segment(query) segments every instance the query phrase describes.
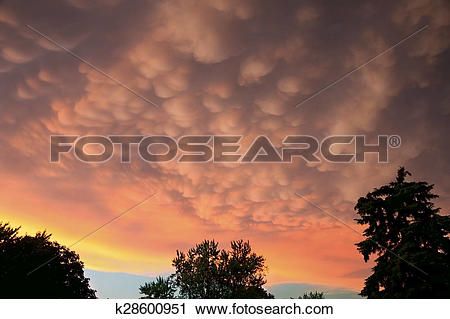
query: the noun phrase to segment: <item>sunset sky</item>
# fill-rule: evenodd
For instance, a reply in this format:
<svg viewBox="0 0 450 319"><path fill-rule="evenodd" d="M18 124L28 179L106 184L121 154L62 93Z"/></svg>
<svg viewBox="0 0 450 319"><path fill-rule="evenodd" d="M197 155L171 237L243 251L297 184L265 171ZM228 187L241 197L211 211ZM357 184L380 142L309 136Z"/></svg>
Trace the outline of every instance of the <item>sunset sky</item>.
<svg viewBox="0 0 450 319"><path fill-rule="evenodd" d="M450 207L449 91L449 3L445 1L314 1L170 0L160 1L82 0L46 1L7 0L0 2L0 220L14 225L31 234L46 229L61 243L69 245L151 194L157 193L152 199L73 247L90 270L152 276L171 273L171 261L177 249L186 250L205 238L216 239L226 249L230 240L243 238L250 241L255 251L267 257L268 285L293 283L339 287L359 292L373 264L364 262L353 245L363 238L294 194L297 192L357 229L353 207L360 196L393 179L398 166L406 166L416 180L425 180L435 185L435 191L441 196L437 203L447 213ZM377 156L369 156L366 163L335 164L325 161L311 165L298 158L291 163L241 164L200 163L150 163L140 160L134 148L131 163L121 163L118 152L108 163L96 164L81 163L70 153L62 156L60 163L49 163L50 138L51 134L100 135L134 134L179 136L199 134L244 135L244 144L259 135L268 135L278 148L285 135L310 135L321 139L330 135L366 134L369 142L376 143L376 135L400 135L403 145L389 151L389 163L377 163ZM28 24L157 105L148 103L31 30ZM300 106L295 105L425 26L429 26Z"/></svg>

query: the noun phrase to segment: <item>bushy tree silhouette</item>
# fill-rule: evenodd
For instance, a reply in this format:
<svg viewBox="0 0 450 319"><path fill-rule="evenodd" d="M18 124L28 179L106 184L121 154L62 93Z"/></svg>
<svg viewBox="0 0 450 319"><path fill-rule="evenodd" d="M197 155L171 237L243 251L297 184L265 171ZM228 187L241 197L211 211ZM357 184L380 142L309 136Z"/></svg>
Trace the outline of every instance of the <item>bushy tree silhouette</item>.
<svg viewBox="0 0 450 319"><path fill-rule="evenodd" d="M155 279L155 281L150 283L146 283L139 288L141 294L143 294L146 296L142 299L171 299L175 297L176 289L171 277L164 278L160 276Z"/></svg>
<svg viewBox="0 0 450 319"><path fill-rule="evenodd" d="M439 196L432 193L433 186L425 182L406 182L405 178L411 174L402 167L398 171L396 180L369 193L359 199L355 207L360 218L355 219L359 225L368 225L363 234L367 238L356 245L367 262L372 254L377 254L376 265L372 268L373 272L365 281L365 285L360 294L371 298L450 298L450 240L448 236L450 229L450 216L439 215L440 208L435 208L431 201Z"/></svg>
<svg viewBox="0 0 450 319"><path fill-rule="evenodd" d="M320 292L316 291L313 292L311 291L303 293L303 296L299 296L299 299L325 299L324 292Z"/></svg>
<svg viewBox="0 0 450 319"><path fill-rule="evenodd" d="M185 253L177 250L177 255L172 264L175 268L175 273L166 279L160 279L153 283L146 284L140 287L141 293L145 294L145 298L157 298L154 296L162 296L159 291L169 292L168 286L175 288L178 293L178 297L199 299L216 298L274 298L262 287L266 283L265 276L265 258L253 253L249 243L242 240L231 242L231 249L227 251L218 248L218 243L213 240L205 240Z"/></svg>
<svg viewBox="0 0 450 319"><path fill-rule="evenodd" d="M194 248L189 249L187 253L181 252L177 250L177 255L172 264L176 270L173 279L180 291L180 296L187 298L221 298L224 293L225 282L224 281L224 266L221 257L221 252L218 247L218 243L214 241L205 240L201 244L197 244Z"/></svg>
<svg viewBox="0 0 450 319"><path fill-rule="evenodd" d="M84 277L83 264L76 253L54 241L50 241L51 235L44 232L32 236L26 235L22 236L18 235L19 228L13 228L7 223L0 223L0 298L95 298L95 291L89 287L89 279ZM45 265L30 274L32 270L45 263Z"/></svg>
<svg viewBox="0 0 450 319"><path fill-rule="evenodd" d="M273 296L267 293L263 286L266 282L265 277L265 260L263 256L260 256L253 252L248 241L239 240L239 241L231 241L231 249L228 251L222 250L220 258L221 262L221 270L226 289L224 289L224 297L229 298L272 298Z"/></svg>

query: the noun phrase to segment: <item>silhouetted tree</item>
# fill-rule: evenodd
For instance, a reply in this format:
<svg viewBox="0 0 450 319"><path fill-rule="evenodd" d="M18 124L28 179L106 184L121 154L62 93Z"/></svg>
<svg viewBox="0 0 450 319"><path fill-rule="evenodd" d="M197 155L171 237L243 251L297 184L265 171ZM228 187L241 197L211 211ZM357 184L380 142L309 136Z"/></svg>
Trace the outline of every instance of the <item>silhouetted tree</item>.
<svg viewBox="0 0 450 319"><path fill-rule="evenodd" d="M359 224L369 226L363 231L366 239L356 244L365 261L369 260L370 255L377 254L376 265L372 268L373 272L365 281L365 285L360 294L371 298L450 298L450 240L448 236L450 229L450 217L439 215L439 208L435 208L431 200L439 197L432 193L433 186L425 182L406 182L405 177L411 174L402 167L398 171L396 180L369 193L365 197L361 197L355 207L360 217L356 220Z"/></svg>
<svg viewBox="0 0 450 319"><path fill-rule="evenodd" d="M175 296L176 288L173 281L171 277L164 278L160 276L156 278L156 281L150 283L146 283L139 288L141 294L145 295L142 299L173 299Z"/></svg>
<svg viewBox="0 0 450 319"><path fill-rule="evenodd" d="M173 259L172 265L175 267L175 273L166 280L172 282L174 286L170 286L178 291L179 297L184 298L192 298L196 299L205 298L274 298L262 287L266 283L265 276L265 259L261 256L256 255L251 249L250 244L241 240L231 242L231 249L228 251L218 249L218 243L213 240L206 240L192 248L186 253L177 251L177 257ZM151 298L156 288L150 283L140 287L140 291ZM166 287L161 283L155 283L155 285ZM147 286L149 290L142 290Z"/></svg>
<svg viewBox="0 0 450 319"><path fill-rule="evenodd" d="M222 250L220 257L221 265L220 269L223 277L225 290L223 288L224 298L239 298L243 299L254 298L274 298L262 287L266 283L265 276L265 260L263 256L260 256L253 252L248 241L239 240L231 242L231 250L228 251Z"/></svg>
<svg viewBox="0 0 450 319"><path fill-rule="evenodd" d="M95 291L89 287L89 279L84 277L83 264L76 253L54 241L50 241L50 235L45 232L38 233L34 236L27 235L23 236L18 235L19 228L11 228L8 223L0 223L0 298L95 298ZM42 267L31 273L31 271L43 263Z"/></svg>
<svg viewBox="0 0 450 319"><path fill-rule="evenodd" d="M223 297L224 289L224 268L221 259L221 252L218 247L218 243L214 241L205 240L201 244L197 244L194 248L189 249L187 253L181 252L177 250L177 256L172 263L176 270L174 276L174 280L180 291L180 296L187 298L219 298Z"/></svg>
<svg viewBox="0 0 450 319"><path fill-rule="evenodd" d="M325 299L324 294L324 292L313 291L315 292L309 291L311 292L306 292L302 295L304 296L299 296L299 299Z"/></svg>

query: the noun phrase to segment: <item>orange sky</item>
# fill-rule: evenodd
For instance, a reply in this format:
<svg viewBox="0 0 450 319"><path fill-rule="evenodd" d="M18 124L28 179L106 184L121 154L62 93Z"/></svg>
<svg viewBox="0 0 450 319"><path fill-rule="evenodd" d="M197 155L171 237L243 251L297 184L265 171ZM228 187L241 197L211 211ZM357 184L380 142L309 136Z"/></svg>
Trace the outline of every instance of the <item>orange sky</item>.
<svg viewBox="0 0 450 319"><path fill-rule="evenodd" d="M186 249L206 238L213 238L219 241L222 247L227 248L229 240L242 238L250 240L255 251L264 255L267 260L269 284L288 282L312 282L316 284L347 287L358 290L362 283L361 276L352 275L353 272L369 268L354 249L349 249L356 241L360 240L359 236L343 226L333 223L319 214L316 218L312 218L309 227L295 227L281 232L273 231L272 226L262 227L253 230L215 229L214 225L208 225L208 221L203 221L183 215L178 209L159 204L157 196L156 197L72 248L79 253L87 268L105 271L127 272L152 276L172 271L170 261L175 255L176 249ZM40 206L47 207L42 210L33 205L15 204L13 209L8 205L0 207L4 220L8 220L14 225L22 225L22 231L31 234L44 229L50 231L59 242L69 245L107 220L93 218L95 212L83 214L76 204L70 205L78 214L61 214L61 210L66 210L69 205L47 205L41 202ZM123 211L127 206L120 201L111 201L111 206ZM27 202L39 202L39 199L33 200L27 197ZM7 202L6 198L2 197L2 202ZM128 206L134 205L130 201Z"/></svg>
<svg viewBox="0 0 450 319"><path fill-rule="evenodd" d="M359 197L392 179L398 166L406 166L413 174L412 178L434 183L441 197L438 203L445 211L450 206L449 149L445 137L450 135L445 54L448 50L448 4L444 1L410 1L382 2L378 6L360 1L346 3L309 1L205 1L197 0L137 1L77 0L28 2L5 0L0 5L0 180L0 220L21 226L29 234L46 228L61 243L69 245L150 194L157 193L152 199L73 247L90 269L152 275L171 272L171 261L177 249L185 250L206 238L215 238L226 249L230 240L249 239L255 251L267 258L269 283L298 282L346 287L359 292L372 264L364 262L353 245L363 238L295 195L297 191L355 228L353 207ZM364 163L337 164L324 161L310 165L299 158L290 164L147 163L139 159L134 148L131 163L121 164L117 152L109 162L95 165L78 162L72 153L63 155L60 163L49 163L49 138L51 134L102 135L132 134L181 136L198 134L243 135L246 142L259 135L266 135L278 146L286 135L310 135L320 139L331 135L354 134L367 136L369 144L377 141L377 135L400 135L402 146L389 151L389 163L380 164L373 155ZM296 104L393 45L425 24L427 29L297 108ZM34 27L152 102L147 102L29 29L26 24Z"/></svg>

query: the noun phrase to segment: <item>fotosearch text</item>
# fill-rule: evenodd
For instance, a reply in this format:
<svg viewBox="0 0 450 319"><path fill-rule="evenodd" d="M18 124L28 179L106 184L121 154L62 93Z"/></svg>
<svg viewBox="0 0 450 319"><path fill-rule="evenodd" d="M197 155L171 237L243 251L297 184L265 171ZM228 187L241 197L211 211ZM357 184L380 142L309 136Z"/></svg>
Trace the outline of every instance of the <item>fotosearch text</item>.
<svg viewBox="0 0 450 319"><path fill-rule="evenodd" d="M367 154L372 153L376 155L379 163L388 163L389 148L398 148L402 142L398 135L378 135L376 143L369 144L364 135L333 135L320 140L315 137L306 135L286 135L280 144L275 144L266 136L261 135L256 137L249 143L242 143L243 135L192 135L182 136L177 139L164 135L153 135L149 136L137 135L113 135L109 136L95 135L78 136L74 135L52 135L50 139L50 162L57 163L61 161L61 153L72 153L80 161L90 163L102 163L112 159L117 154L121 163L130 163L132 158L132 147L136 148L136 152L143 161L156 163L173 161L195 163L207 162L228 163L292 163L295 158L299 158L309 163L317 163L324 160L335 163L365 163Z"/></svg>

